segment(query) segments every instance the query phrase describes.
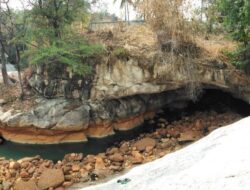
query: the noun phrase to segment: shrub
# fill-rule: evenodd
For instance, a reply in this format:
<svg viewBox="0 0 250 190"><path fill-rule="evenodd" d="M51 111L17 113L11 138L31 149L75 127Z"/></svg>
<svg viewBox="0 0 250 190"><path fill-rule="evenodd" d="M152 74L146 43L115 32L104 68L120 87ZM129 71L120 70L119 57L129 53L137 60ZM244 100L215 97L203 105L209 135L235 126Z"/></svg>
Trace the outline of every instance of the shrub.
<svg viewBox="0 0 250 190"><path fill-rule="evenodd" d="M124 49L126 48L119 47L113 50L112 55L120 59L127 59L128 58L130 54L129 54L128 50Z"/></svg>

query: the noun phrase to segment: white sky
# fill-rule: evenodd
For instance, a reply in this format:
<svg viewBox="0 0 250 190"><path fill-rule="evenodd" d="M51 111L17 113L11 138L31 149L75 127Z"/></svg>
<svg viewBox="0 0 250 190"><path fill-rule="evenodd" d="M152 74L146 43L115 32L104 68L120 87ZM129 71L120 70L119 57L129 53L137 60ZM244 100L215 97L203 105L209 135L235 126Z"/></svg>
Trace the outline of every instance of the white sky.
<svg viewBox="0 0 250 190"><path fill-rule="evenodd" d="M106 7L109 13L114 14L121 18L125 17L124 16L124 9L120 9L120 1L117 1L114 5L113 0L102 0L101 3L102 1L102 6L99 8L104 9ZM15 9L21 9L23 5L22 4L23 2L24 4L26 0L10 0L10 6ZM132 7L130 7L130 15L131 19L134 19L136 15L136 14ZM107 6L104 6L105 5Z"/></svg>
<svg viewBox="0 0 250 190"><path fill-rule="evenodd" d="M106 7L109 13L117 15L120 18L124 19L124 9L120 9L120 1L117 1L114 5L113 0L102 0L101 6L98 8L104 9ZM23 3L27 0L10 0L10 6L13 8L18 9L22 8L22 3ZM193 5L191 6L197 8L200 7L200 1L202 0L187 0L188 4L188 6ZM130 19L132 20L136 18L136 13L130 5Z"/></svg>

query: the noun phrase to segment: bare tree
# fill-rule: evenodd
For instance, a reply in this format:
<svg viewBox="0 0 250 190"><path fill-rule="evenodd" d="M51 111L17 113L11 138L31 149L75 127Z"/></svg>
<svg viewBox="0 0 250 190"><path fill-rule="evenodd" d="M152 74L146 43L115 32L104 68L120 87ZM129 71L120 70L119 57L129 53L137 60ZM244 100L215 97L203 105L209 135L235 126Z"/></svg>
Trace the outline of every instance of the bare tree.
<svg viewBox="0 0 250 190"><path fill-rule="evenodd" d="M18 74L19 83L21 92L20 93L20 98L23 99L24 95L23 85L22 80L20 64L20 51L16 43L12 44L15 50L15 59L14 61L17 68ZM8 19L9 17L10 27L8 29L10 37L12 40L16 35L17 31L16 30L16 26L14 22L13 15L10 9L9 4L9 0L5 2L5 5L7 9L7 12L6 12Z"/></svg>
<svg viewBox="0 0 250 190"><path fill-rule="evenodd" d="M23 85L22 80L20 64L20 59L21 61L20 55L20 51L18 46L17 43L13 42L13 40L17 35L16 25L13 13L10 8L9 5L9 0L0 0L0 38L2 59L4 64L3 63L2 74L4 71L6 75L7 73L6 68L7 59L5 55L8 54L7 47L12 48L15 52L15 58L13 61L16 66L18 73L18 77L20 88L20 98L23 99L24 95ZM5 84L9 85L9 80L8 75L7 76L5 75ZM4 33L3 30L3 26L4 28ZM4 7L5 9L2 8Z"/></svg>
<svg viewBox="0 0 250 190"><path fill-rule="evenodd" d="M6 1L0 0L0 44L1 58L1 62L2 66L1 70L4 84L8 86L10 83L10 82L7 72L6 66L7 62L6 53L5 42L5 38L3 34L3 19L2 15L3 11L2 3L6 3L4 2Z"/></svg>
<svg viewBox="0 0 250 190"><path fill-rule="evenodd" d="M132 0L121 0L120 6L121 10L123 7L125 10L125 21L128 21L129 23L130 19L129 6L129 5L133 5L134 4ZM118 2L116 1L118 0L114 0L114 3Z"/></svg>

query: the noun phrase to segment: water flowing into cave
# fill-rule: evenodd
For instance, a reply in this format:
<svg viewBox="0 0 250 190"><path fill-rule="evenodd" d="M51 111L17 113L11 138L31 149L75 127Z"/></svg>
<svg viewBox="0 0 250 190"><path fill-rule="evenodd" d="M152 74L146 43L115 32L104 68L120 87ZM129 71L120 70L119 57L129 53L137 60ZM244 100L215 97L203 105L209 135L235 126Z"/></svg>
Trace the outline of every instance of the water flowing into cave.
<svg viewBox="0 0 250 190"><path fill-rule="evenodd" d="M195 102L191 101L182 101L167 105L160 110L158 110L156 115L154 119L146 121L143 125L131 130L127 131L116 131L116 134L102 139L98 139L90 138L88 142L82 143L69 143L53 145L38 145L20 144L7 141L4 141L0 148L0 155L9 158L17 159L29 156L41 155L44 158L54 160L58 160L62 159L65 154L72 153L95 154L103 152L108 148L124 140L136 139L138 137L143 133L149 133L154 131L158 128L157 121L160 117L166 120L171 124L179 120L183 117L187 117L191 116L196 113L201 113L214 112L219 114L224 113L231 112L239 114L242 117L247 117L250 113L250 105L240 99L234 98L231 94L217 90L213 89L203 90L203 91Z"/></svg>

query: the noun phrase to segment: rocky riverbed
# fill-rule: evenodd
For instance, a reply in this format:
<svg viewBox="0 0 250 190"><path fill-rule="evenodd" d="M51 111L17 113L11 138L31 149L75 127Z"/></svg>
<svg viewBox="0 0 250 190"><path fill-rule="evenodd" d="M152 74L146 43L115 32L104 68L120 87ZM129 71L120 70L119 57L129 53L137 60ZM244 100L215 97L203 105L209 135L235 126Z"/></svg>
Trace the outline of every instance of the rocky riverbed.
<svg viewBox="0 0 250 190"><path fill-rule="evenodd" d="M149 124L157 126L156 130L149 133L141 134L138 138L127 141L117 142L115 146L108 148L105 152L94 155L86 155L73 153L65 155L64 159L54 162L50 160L46 160L39 156L28 158L24 158L20 160L7 160L4 158L0 158L0 190L38 190L60 190L67 189L78 183L83 183L88 184L114 175L131 168L136 165L146 163L161 157L169 153L177 150L201 138L217 128L235 122L243 117L233 112L219 113L212 111L206 112L196 112L192 115L188 116L184 116L179 120L170 122L160 115L153 120L148 121Z"/></svg>

